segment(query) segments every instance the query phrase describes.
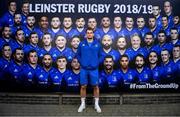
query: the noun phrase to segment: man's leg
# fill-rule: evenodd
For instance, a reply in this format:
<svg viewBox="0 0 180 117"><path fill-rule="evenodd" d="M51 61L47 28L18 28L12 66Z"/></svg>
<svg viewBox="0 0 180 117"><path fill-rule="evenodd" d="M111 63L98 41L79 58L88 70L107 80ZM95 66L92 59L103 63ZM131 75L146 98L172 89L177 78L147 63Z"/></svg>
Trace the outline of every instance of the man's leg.
<svg viewBox="0 0 180 117"><path fill-rule="evenodd" d="M78 112L82 112L85 108L85 104L86 94L86 85L82 85L84 86L81 86L80 92L81 100L81 104L78 110Z"/></svg>
<svg viewBox="0 0 180 117"><path fill-rule="evenodd" d="M93 90L95 102L95 108L98 113L101 113L101 109L99 105L99 87L98 86L94 86L94 90Z"/></svg>

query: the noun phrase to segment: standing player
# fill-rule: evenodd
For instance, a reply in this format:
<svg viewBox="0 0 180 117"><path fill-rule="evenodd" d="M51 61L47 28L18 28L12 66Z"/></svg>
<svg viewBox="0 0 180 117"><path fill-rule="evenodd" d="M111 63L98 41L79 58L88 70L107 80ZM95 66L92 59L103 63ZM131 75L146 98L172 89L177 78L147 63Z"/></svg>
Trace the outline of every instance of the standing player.
<svg viewBox="0 0 180 117"><path fill-rule="evenodd" d="M162 30L164 30L165 31L167 36L169 37L170 35L170 29L171 29L173 25L168 24L168 17L166 16L162 16Z"/></svg>
<svg viewBox="0 0 180 117"><path fill-rule="evenodd" d="M178 30L179 35L180 33L180 19L178 15L175 15L173 19L174 25L173 27L176 27Z"/></svg>
<svg viewBox="0 0 180 117"><path fill-rule="evenodd" d="M117 34L117 37L124 36L125 36L123 30L122 24L122 20L121 17L117 16L118 17L114 17L114 30Z"/></svg>
<svg viewBox="0 0 180 117"><path fill-rule="evenodd" d="M101 53L101 57L102 61L101 59L100 63L103 63L104 59L107 55L111 55L113 58L114 62L118 62L119 58L119 54L118 51L114 50L112 47L113 41L110 35L104 35L102 39L102 45L103 47Z"/></svg>
<svg viewBox="0 0 180 117"><path fill-rule="evenodd" d="M52 58L53 53L52 40L51 34L49 33L45 33L42 38L42 45L43 45L39 52L39 57L42 58L43 58L44 55L48 53L49 54L50 54Z"/></svg>
<svg viewBox="0 0 180 117"><path fill-rule="evenodd" d="M72 92L78 92L80 87L79 88L80 73L80 63L79 63L77 58L73 58L71 62L71 68L72 68L68 74L64 75L65 87L65 91Z"/></svg>
<svg viewBox="0 0 180 117"><path fill-rule="evenodd" d="M80 80L81 88L80 92L81 98L81 104L78 110L78 112L82 112L85 108L86 89L86 88L88 84L88 76L89 78L90 84L92 85L94 90L95 106L96 111L99 113L101 112L101 108L99 106L99 90L98 83L99 79L98 74L98 69L100 57L100 52L101 48L100 45L97 40L94 40L94 36L93 29L91 28L87 28L86 35L86 39L79 44L77 55L78 55L78 59L81 65Z"/></svg>
<svg viewBox="0 0 180 117"><path fill-rule="evenodd" d="M66 46L67 41L65 37L61 35L57 35L55 41L56 46L53 50L52 57L53 57L53 61L57 61L55 60L60 56L65 56L67 59L69 63L72 59L72 54L73 56L71 49L67 47Z"/></svg>
<svg viewBox="0 0 180 117"><path fill-rule="evenodd" d="M22 3L21 11L23 12L21 14L22 18L22 25L26 25L27 17L29 14L29 3L30 2L26 1Z"/></svg>
<svg viewBox="0 0 180 117"><path fill-rule="evenodd" d="M164 49L161 51L161 57L162 61L161 65L163 73L163 75L162 79L163 77L162 82L165 83L171 83L175 81L176 75L176 70L177 70L175 66L175 65L171 59L170 61L170 54L168 50Z"/></svg>
<svg viewBox="0 0 180 117"><path fill-rule="evenodd" d="M137 77L140 84L144 84L152 82L151 81L152 75L151 70L147 67L145 65L145 60L143 55L139 54L135 57L135 62L136 70L135 68L137 76L135 77Z"/></svg>
<svg viewBox="0 0 180 117"><path fill-rule="evenodd" d="M76 20L76 29L79 33L79 37L82 38L84 38L86 33L85 30L86 32L85 23L86 23L84 18L82 17L78 18Z"/></svg>
<svg viewBox="0 0 180 117"><path fill-rule="evenodd" d="M100 73L100 80L102 81L100 85L101 87L102 88L106 90L104 91L117 91L121 85L122 83L122 79L118 71L116 70L114 70L114 61L112 56L111 55L107 55L104 59L103 64L104 68ZM105 88L107 85L107 89Z"/></svg>
<svg viewBox="0 0 180 117"><path fill-rule="evenodd" d="M179 35L178 30L177 28L171 28L170 33L171 31L170 35L171 39L171 43L173 46L178 45L180 45Z"/></svg>
<svg viewBox="0 0 180 117"><path fill-rule="evenodd" d="M76 56L78 48L79 45L81 40L80 41L80 37L76 36L72 38L70 43L71 43L72 57L73 58Z"/></svg>
<svg viewBox="0 0 180 117"><path fill-rule="evenodd" d="M97 22L95 18L93 17L94 18L89 18L88 21L88 27L92 28L94 32L94 38L100 42L100 41L102 37L100 36L99 29L97 27ZM86 36L85 34L85 38L88 38Z"/></svg>
<svg viewBox="0 0 180 117"><path fill-rule="evenodd" d="M109 35L114 43L115 41L115 40L117 37L117 33L111 28L111 24L110 19L109 17L103 17L101 21L101 26L103 27L99 28L99 30L100 36L103 37L105 35Z"/></svg>
<svg viewBox="0 0 180 117"><path fill-rule="evenodd" d="M131 83L136 83L137 82L136 75L135 71L133 69L129 68L129 57L126 55L122 55L119 61L120 65L120 69L119 72L123 80L123 83L125 87L123 88L128 89L129 88Z"/></svg>
<svg viewBox="0 0 180 117"><path fill-rule="evenodd" d="M162 19L160 6L156 5L155 5L153 6L152 7L152 13L155 18L156 18L157 26L161 28L162 26L162 22L161 24Z"/></svg>
<svg viewBox="0 0 180 117"><path fill-rule="evenodd" d="M119 53L119 58L121 58L121 56L127 53L127 45L126 38L122 36L121 36L119 37L118 37L116 45L117 47L117 49Z"/></svg>
<svg viewBox="0 0 180 117"><path fill-rule="evenodd" d="M139 28L137 28L141 33L142 39L144 39L146 33L150 32L149 27L148 29L145 25L145 21L144 17L140 16L139 18L138 16L136 23L137 21L137 27Z"/></svg>
<svg viewBox="0 0 180 117"><path fill-rule="evenodd" d="M163 75L162 69L159 65L159 62L158 55L155 51L151 51L149 54L148 60L149 62L149 66L151 70L152 74L152 79L153 81L151 82L156 83L160 83L162 79L162 73Z"/></svg>
<svg viewBox="0 0 180 117"><path fill-rule="evenodd" d="M179 75L180 71L180 45L175 45L173 48L173 62L176 64L178 77L177 76L177 80L180 84L180 73Z"/></svg>
<svg viewBox="0 0 180 117"><path fill-rule="evenodd" d="M60 34L60 27L61 23L59 17L56 16L51 19L51 24L50 33L52 37L53 41L54 39L59 32Z"/></svg>
<svg viewBox="0 0 180 117"><path fill-rule="evenodd" d="M35 32L36 28L35 30L35 21L36 21L34 16L32 15L28 15L26 20L26 24L24 24L24 26L22 28L25 34L25 37L28 38L29 38L29 36L31 32Z"/></svg>
<svg viewBox="0 0 180 117"><path fill-rule="evenodd" d="M3 15L0 19L0 29L2 29L2 27L6 26L10 26L10 27L14 25L14 22L13 18L14 20L14 15L16 11L17 7L16 1L12 0L8 2L8 11L4 14Z"/></svg>
<svg viewBox="0 0 180 117"><path fill-rule="evenodd" d="M59 34L64 36L67 40L69 42L72 38L72 37L80 35L79 34L79 32L72 27L73 23L72 18L70 17L64 17L63 22L63 27L60 32Z"/></svg>
<svg viewBox="0 0 180 117"><path fill-rule="evenodd" d="M170 2L171 1L165 1L164 4L164 11L166 15L167 17L168 15L168 23L171 27L172 26L174 25L173 21L173 17L172 13L173 15L172 10L172 6Z"/></svg>
<svg viewBox="0 0 180 117"><path fill-rule="evenodd" d="M12 26L11 27L12 36L14 36L16 31L19 29L22 29L22 18L20 13L16 12L14 15L14 25Z"/></svg>

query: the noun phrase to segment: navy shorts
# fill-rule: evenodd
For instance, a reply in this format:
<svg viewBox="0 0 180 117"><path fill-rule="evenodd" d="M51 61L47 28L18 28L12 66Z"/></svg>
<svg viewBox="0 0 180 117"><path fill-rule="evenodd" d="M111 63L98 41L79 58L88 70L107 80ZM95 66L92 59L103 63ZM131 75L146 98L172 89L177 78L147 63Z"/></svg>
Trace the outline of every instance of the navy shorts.
<svg viewBox="0 0 180 117"><path fill-rule="evenodd" d="M87 85L88 84L88 80L90 83L90 85L95 86L97 86L99 83L99 74L98 69L90 70L85 69L81 68L80 73L80 84L83 85ZM89 80L88 79L89 77Z"/></svg>

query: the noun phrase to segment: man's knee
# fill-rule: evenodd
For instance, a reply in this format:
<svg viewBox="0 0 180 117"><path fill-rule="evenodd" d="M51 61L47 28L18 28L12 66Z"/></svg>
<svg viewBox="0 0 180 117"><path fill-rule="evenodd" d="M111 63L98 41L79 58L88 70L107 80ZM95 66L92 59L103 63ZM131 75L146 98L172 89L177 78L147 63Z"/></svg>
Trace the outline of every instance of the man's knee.
<svg viewBox="0 0 180 117"><path fill-rule="evenodd" d="M85 85L84 85L80 87L82 88L81 89L85 90L87 86Z"/></svg>

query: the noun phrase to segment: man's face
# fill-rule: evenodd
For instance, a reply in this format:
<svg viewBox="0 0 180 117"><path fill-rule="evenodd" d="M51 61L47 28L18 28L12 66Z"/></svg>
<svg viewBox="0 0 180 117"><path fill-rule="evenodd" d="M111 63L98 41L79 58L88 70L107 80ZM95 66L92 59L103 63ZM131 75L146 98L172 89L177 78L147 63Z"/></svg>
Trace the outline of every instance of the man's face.
<svg viewBox="0 0 180 117"><path fill-rule="evenodd" d="M95 29L97 25L96 19L94 18L90 18L88 21L88 27L93 28L91 29Z"/></svg>
<svg viewBox="0 0 180 117"><path fill-rule="evenodd" d="M154 28L156 25L156 19L154 18L149 18L149 22L148 20L149 26L150 28Z"/></svg>
<svg viewBox="0 0 180 117"><path fill-rule="evenodd" d="M21 14L15 14L14 19L15 24L21 25L19 24L21 24L21 20L22 20Z"/></svg>
<svg viewBox="0 0 180 117"><path fill-rule="evenodd" d="M166 37L164 33L159 33L158 35L158 39L159 43L165 43L166 41Z"/></svg>
<svg viewBox="0 0 180 117"><path fill-rule="evenodd" d="M180 58L180 47L174 47L173 50L173 58L177 59Z"/></svg>
<svg viewBox="0 0 180 117"><path fill-rule="evenodd" d="M167 15L168 14L172 12L172 7L170 2L168 1L167 0L164 4L164 11Z"/></svg>
<svg viewBox="0 0 180 117"><path fill-rule="evenodd" d="M161 11L159 8L159 6L153 6L152 8L152 12L154 16L159 16Z"/></svg>
<svg viewBox="0 0 180 117"><path fill-rule="evenodd" d="M101 22L102 23L102 27L106 28L110 27L110 19L108 17L104 17Z"/></svg>
<svg viewBox="0 0 180 117"><path fill-rule="evenodd" d="M158 57L156 53L155 52L151 52L149 55L149 60L150 64L154 64L158 62Z"/></svg>
<svg viewBox="0 0 180 117"><path fill-rule="evenodd" d="M14 57L15 61L19 63L23 62L24 54L23 50L16 50Z"/></svg>
<svg viewBox="0 0 180 117"><path fill-rule="evenodd" d="M142 57L137 56L135 60L136 67L138 68L142 68L144 65L144 61Z"/></svg>
<svg viewBox="0 0 180 117"><path fill-rule="evenodd" d="M77 49L80 42L80 39L76 37L72 39L71 44L72 48Z"/></svg>
<svg viewBox="0 0 180 117"><path fill-rule="evenodd" d="M129 17L127 17L125 23L127 28L133 28L134 23L133 18Z"/></svg>
<svg viewBox="0 0 180 117"><path fill-rule="evenodd" d="M51 21L51 26L53 29L57 29L60 28L60 23L61 25L60 19L57 17L53 17Z"/></svg>
<svg viewBox="0 0 180 117"><path fill-rule="evenodd" d="M32 52L32 54L31 52L28 58L29 63L32 64L37 64L38 58L37 53L36 52Z"/></svg>
<svg viewBox="0 0 180 117"><path fill-rule="evenodd" d="M66 45L66 41L65 37L61 36L58 36L55 42L57 47L60 48L64 48Z"/></svg>
<svg viewBox="0 0 180 117"><path fill-rule="evenodd" d="M30 43L34 44L38 44L38 35L36 34L32 34L30 38Z"/></svg>
<svg viewBox="0 0 180 117"><path fill-rule="evenodd" d="M120 60L120 64L123 69L127 69L129 64L129 61L127 57L122 57Z"/></svg>
<svg viewBox="0 0 180 117"><path fill-rule="evenodd" d="M135 36L131 38L131 41L132 47L136 49L140 47L141 41L139 37L137 36Z"/></svg>
<svg viewBox="0 0 180 117"><path fill-rule="evenodd" d="M104 49L109 49L110 48L112 44L112 40L110 36L104 36L104 38L102 40L102 44Z"/></svg>
<svg viewBox="0 0 180 117"><path fill-rule="evenodd" d="M119 38L117 42L117 47L120 49L125 49L127 44L126 41L127 40L123 37L121 38Z"/></svg>
<svg viewBox="0 0 180 117"><path fill-rule="evenodd" d="M12 53L10 46L5 46L3 49L3 53L2 53L5 58L10 58Z"/></svg>
<svg viewBox="0 0 180 117"><path fill-rule="evenodd" d="M77 59L73 59L71 63L71 65L72 69L76 70L80 70L80 64Z"/></svg>
<svg viewBox="0 0 180 117"><path fill-rule="evenodd" d="M178 39L178 35L179 37L178 32L177 30L171 30L171 31L170 35L172 40L174 40Z"/></svg>
<svg viewBox="0 0 180 117"><path fill-rule="evenodd" d="M66 68L67 62L65 58L61 58L57 60L57 65L59 69L63 69Z"/></svg>
<svg viewBox="0 0 180 117"><path fill-rule="evenodd" d="M46 16L42 16L40 20L40 24L39 22L41 28L47 29L49 24L48 22L48 18Z"/></svg>
<svg viewBox="0 0 180 117"><path fill-rule="evenodd" d="M114 27L118 28L122 27L122 21L120 17L115 17L114 20Z"/></svg>
<svg viewBox="0 0 180 117"><path fill-rule="evenodd" d="M86 35L88 40L89 39L93 39L94 35L93 31L91 30L87 30Z"/></svg>
<svg viewBox="0 0 180 117"><path fill-rule="evenodd" d="M84 18L80 18L76 20L76 27L80 28L84 28L85 24L85 22Z"/></svg>
<svg viewBox="0 0 180 117"><path fill-rule="evenodd" d="M17 8L16 2L11 2L9 8L9 9L11 12L15 12Z"/></svg>
<svg viewBox="0 0 180 117"><path fill-rule="evenodd" d="M165 51L161 51L161 58L163 62L163 63L167 63L169 61L169 57L170 57L169 53L166 49Z"/></svg>
<svg viewBox="0 0 180 117"><path fill-rule="evenodd" d="M44 46L50 46L52 41L51 36L49 35L44 35L42 41Z"/></svg>
<svg viewBox="0 0 180 117"><path fill-rule="evenodd" d="M33 27L35 23L35 17L33 16L28 16L27 19L27 24L29 27Z"/></svg>
<svg viewBox="0 0 180 117"><path fill-rule="evenodd" d="M162 17L162 26L164 27L168 26L168 21L167 17Z"/></svg>
<svg viewBox="0 0 180 117"><path fill-rule="evenodd" d="M143 28L145 26L145 22L144 18L138 18L137 20L137 24L138 28Z"/></svg>
<svg viewBox="0 0 180 117"><path fill-rule="evenodd" d="M68 29L71 28L71 27L73 23L72 24L72 19L70 18L64 18L63 23L64 28Z"/></svg>
<svg viewBox="0 0 180 117"><path fill-rule="evenodd" d="M113 68L114 63L112 58L105 58L104 63L105 69L108 70L112 70Z"/></svg>
<svg viewBox="0 0 180 117"><path fill-rule="evenodd" d="M146 45L148 46L152 46L154 41L153 36L151 35L146 35L144 40Z"/></svg>
<svg viewBox="0 0 180 117"><path fill-rule="evenodd" d="M25 14L29 14L29 3L24 3L22 7L22 12Z"/></svg>
<svg viewBox="0 0 180 117"><path fill-rule="evenodd" d="M173 19L173 21L175 25L179 24L180 20L179 16L175 16Z"/></svg>
<svg viewBox="0 0 180 117"><path fill-rule="evenodd" d="M46 68L50 68L52 64L52 59L50 55L44 55L43 60L42 58L42 62L45 67Z"/></svg>
<svg viewBox="0 0 180 117"><path fill-rule="evenodd" d="M8 27L4 27L4 29L2 33L3 37L9 39L11 34L11 29Z"/></svg>
<svg viewBox="0 0 180 117"><path fill-rule="evenodd" d="M23 43L25 39L24 32L21 30L20 30L17 32L16 39L17 40L22 43Z"/></svg>

